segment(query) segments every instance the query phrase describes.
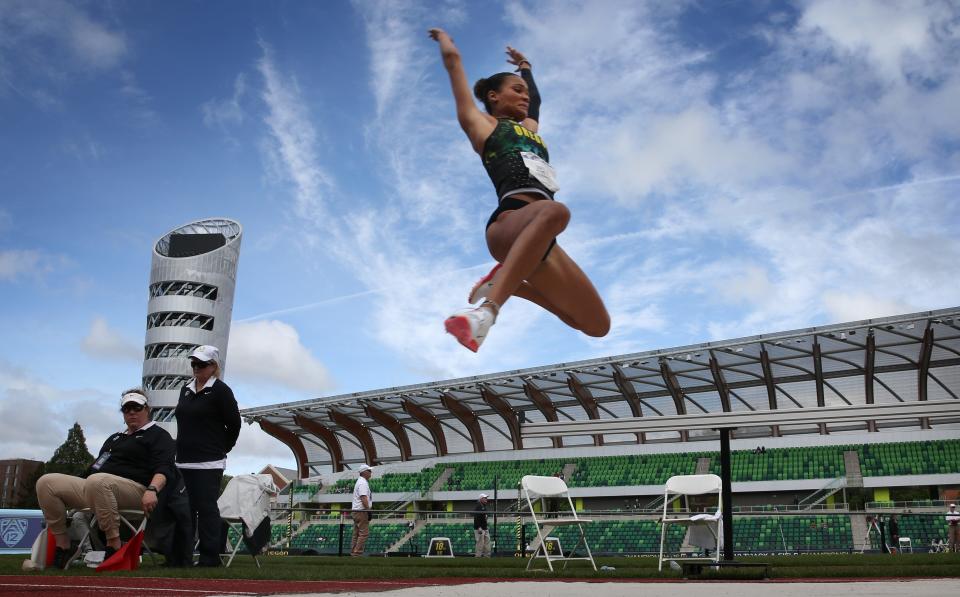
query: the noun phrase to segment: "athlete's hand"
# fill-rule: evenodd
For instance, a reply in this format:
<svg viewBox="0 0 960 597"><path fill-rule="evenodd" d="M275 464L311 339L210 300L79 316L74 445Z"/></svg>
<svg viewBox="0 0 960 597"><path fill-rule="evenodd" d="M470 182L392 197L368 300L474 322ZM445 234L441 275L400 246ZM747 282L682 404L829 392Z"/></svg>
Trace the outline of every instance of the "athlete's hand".
<svg viewBox="0 0 960 597"><path fill-rule="evenodd" d="M432 28L427 32L431 38L436 41L441 42L443 37L445 37L451 41L452 39L443 29L437 28Z"/></svg>
<svg viewBox="0 0 960 597"><path fill-rule="evenodd" d="M506 53L508 56L507 62L517 67L517 70L520 70L520 64L525 63L530 67L530 63L521 52L510 46L506 46Z"/></svg>

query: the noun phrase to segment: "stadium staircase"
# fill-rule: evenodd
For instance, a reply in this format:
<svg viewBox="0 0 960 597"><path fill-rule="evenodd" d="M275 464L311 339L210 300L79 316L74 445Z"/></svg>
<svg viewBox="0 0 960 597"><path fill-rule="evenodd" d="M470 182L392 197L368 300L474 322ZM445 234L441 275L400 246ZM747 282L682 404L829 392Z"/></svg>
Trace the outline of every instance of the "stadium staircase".
<svg viewBox="0 0 960 597"><path fill-rule="evenodd" d="M697 463L694 475L695 474L707 474L710 472L712 459L708 457L702 457L697 459Z"/></svg>
<svg viewBox="0 0 960 597"><path fill-rule="evenodd" d="M798 501L798 509L804 511L808 511L827 500L831 496L846 488L846 477L838 477L831 480L822 487Z"/></svg>
<svg viewBox="0 0 960 597"><path fill-rule="evenodd" d="M850 450L844 451L844 465L846 473L846 486L853 488L863 488L863 478L860 463L860 456L858 451Z"/></svg>
<svg viewBox="0 0 960 597"><path fill-rule="evenodd" d="M445 486L450 478L454 473L456 469L453 467L446 467L429 488L422 498L425 500L431 500L433 493L442 490Z"/></svg>
<svg viewBox="0 0 960 597"><path fill-rule="evenodd" d="M414 537L419 534L426 523L426 520L417 520L412 528L395 543L386 550L387 553L396 553Z"/></svg>
<svg viewBox="0 0 960 597"><path fill-rule="evenodd" d="M561 474L564 482L569 482L571 479L577 468L577 463L566 463L563 467Z"/></svg>
<svg viewBox="0 0 960 597"><path fill-rule="evenodd" d="M850 519L853 543L854 550L861 553L866 549L870 548L870 543L868 537L868 533L867 516L859 514L851 514Z"/></svg>

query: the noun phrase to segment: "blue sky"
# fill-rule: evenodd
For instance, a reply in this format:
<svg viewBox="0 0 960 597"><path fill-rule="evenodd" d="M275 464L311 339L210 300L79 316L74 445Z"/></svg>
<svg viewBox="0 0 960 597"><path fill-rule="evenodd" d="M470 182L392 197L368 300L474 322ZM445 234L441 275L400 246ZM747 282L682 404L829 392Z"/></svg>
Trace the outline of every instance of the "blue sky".
<svg viewBox="0 0 960 597"><path fill-rule="evenodd" d="M92 450L121 423L114 398L140 378L151 247L157 238L179 225L202 217L229 216L244 226L227 380L246 407L957 305L960 225L960 9L949 1L513 2L90 2L0 1L0 386L0 457L48 458L73 420L81 420ZM530 57L544 99L541 124L573 221L559 241L595 281L613 316L612 332L604 339L586 338L521 300L510 302L478 355L467 352L442 332L443 317L462 306L471 283L492 265L481 232L496 199L480 163L457 126L446 76L427 28L440 25L455 37L471 80L505 69L503 47L510 43ZM293 461L283 445L247 427L230 465L235 473Z"/></svg>

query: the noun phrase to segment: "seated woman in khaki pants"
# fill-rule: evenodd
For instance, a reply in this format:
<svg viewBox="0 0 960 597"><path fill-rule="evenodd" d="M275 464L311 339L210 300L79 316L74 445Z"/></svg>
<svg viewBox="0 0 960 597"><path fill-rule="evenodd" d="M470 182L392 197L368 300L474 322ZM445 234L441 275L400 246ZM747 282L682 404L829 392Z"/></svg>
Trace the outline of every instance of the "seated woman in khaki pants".
<svg viewBox="0 0 960 597"><path fill-rule="evenodd" d="M56 540L54 567L67 568L72 557L66 525L66 509L71 508L91 508L95 511L100 529L104 532L107 542L105 560L121 547L119 510L141 509L148 515L156 506L158 493L168 481L175 478L175 443L169 433L150 420L150 411L147 398L143 390L136 388L123 393L120 404L127 429L110 436L103 445L96 460L85 474L85 478L55 473L43 475L37 482L37 497L47 523Z"/></svg>

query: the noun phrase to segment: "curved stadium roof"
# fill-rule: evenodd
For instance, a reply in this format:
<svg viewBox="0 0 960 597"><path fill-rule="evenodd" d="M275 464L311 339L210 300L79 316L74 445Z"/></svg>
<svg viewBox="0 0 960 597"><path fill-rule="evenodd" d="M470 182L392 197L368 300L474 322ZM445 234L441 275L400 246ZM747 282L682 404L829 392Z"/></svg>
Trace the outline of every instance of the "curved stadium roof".
<svg viewBox="0 0 960 597"><path fill-rule="evenodd" d="M302 478L321 468L339 471L358 463L396 462L462 453L539 448L705 440L717 438L716 432L674 432L615 434L559 438L521 438L520 427L525 422L564 421L795 409L952 399L960 396L960 307L954 308L583 361L246 409L241 414L292 449ZM739 437L835 433L892 427L917 429L958 423L951 419L915 419L885 423L784 425L738 432Z"/></svg>

